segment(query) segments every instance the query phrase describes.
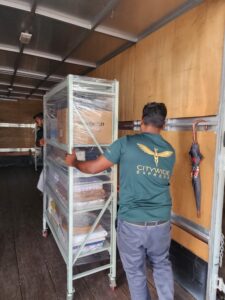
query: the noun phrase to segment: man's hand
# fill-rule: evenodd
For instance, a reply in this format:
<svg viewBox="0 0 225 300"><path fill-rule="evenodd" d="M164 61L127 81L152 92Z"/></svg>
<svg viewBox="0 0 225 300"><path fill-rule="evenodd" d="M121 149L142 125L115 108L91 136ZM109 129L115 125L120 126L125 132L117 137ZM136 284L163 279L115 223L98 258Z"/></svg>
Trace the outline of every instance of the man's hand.
<svg viewBox="0 0 225 300"><path fill-rule="evenodd" d="M45 144L45 139L43 138L39 140L39 144L40 146L44 146Z"/></svg>
<svg viewBox="0 0 225 300"><path fill-rule="evenodd" d="M73 154L66 154L65 161L68 166L75 166L75 164L74 164L77 159L77 157L74 149L72 153Z"/></svg>

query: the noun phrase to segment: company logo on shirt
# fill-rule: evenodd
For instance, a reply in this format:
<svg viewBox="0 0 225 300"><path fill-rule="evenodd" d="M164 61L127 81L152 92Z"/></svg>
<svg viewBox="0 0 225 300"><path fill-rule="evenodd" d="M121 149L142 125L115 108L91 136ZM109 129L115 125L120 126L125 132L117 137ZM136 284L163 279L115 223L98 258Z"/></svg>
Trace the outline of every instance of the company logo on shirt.
<svg viewBox="0 0 225 300"><path fill-rule="evenodd" d="M154 167L141 165L137 165L136 168L136 174L139 175L153 176L159 178L168 179L169 181L170 177L170 171Z"/></svg>
<svg viewBox="0 0 225 300"><path fill-rule="evenodd" d="M173 153L172 151L164 151L159 153L157 148L154 148L154 151L153 151L149 148L146 146L142 144L137 144L140 149L145 153L151 156L154 156L154 161L157 168L159 161L160 156L161 157L166 158L170 157Z"/></svg>

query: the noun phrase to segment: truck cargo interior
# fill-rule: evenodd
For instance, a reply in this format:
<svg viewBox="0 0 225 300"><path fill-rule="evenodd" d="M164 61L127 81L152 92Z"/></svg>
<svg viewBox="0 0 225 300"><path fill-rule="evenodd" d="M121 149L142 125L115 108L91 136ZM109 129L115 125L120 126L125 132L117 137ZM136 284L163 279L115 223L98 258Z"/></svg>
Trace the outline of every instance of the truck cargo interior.
<svg viewBox="0 0 225 300"><path fill-rule="evenodd" d="M175 300L225 300L225 272L224 249L225 219L224 196L225 168L225 0L6 0L0 0L0 300L80 300L131 299L126 277L117 248L115 221L120 200L118 196L119 182L119 171L116 166L94 176L88 176L65 164L65 156L75 148L79 160L95 159L113 142L119 137L139 133L143 106L149 102L164 102L169 112L162 135L176 150L176 160L171 183L172 206L170 258L172 262L175 284ZM200 149L198 172L198 187L202 188L198 195L194 181L193 165L197 160L192 155L194 142ZM148 263L147 274L152 300L165 300L158 297L154 282L150 263ZM44 143L36 141L43 126ZM37 124L35 116L42 119L39 114L43 112L43 125ZM40 189L40 175L44 186Z"/></svg>

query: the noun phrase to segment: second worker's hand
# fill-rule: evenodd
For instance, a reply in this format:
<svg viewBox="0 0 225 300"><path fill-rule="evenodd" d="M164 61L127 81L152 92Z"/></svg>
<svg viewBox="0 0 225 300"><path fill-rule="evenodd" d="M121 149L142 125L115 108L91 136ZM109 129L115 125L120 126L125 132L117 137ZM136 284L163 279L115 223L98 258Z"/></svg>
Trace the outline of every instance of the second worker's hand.
<svg viewBox="0 0 225 300"><path fill-rule="evenodd" d="M72 152L72 154L68 154L67 152L65 159L65 163L69 166L74 166L74 164L77 159L76 153L74 149Z"/></svg>
<svg viewBox="0 0 225 300"><path fill-rule="evenodd" d="M46 143L44 138L40 139L39 143L42 148L43 145L44 147Z"/></svg>

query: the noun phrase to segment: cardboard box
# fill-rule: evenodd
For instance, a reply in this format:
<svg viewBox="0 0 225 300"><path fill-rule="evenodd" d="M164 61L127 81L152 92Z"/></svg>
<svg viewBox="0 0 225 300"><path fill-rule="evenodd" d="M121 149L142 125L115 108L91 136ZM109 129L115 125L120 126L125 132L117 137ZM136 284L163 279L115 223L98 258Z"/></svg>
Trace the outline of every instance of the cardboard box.
<svg viewBox="0 0 225 300"><path fill-rule="evenodd" d="M112 112L103 110L85 109L83 108L79 110L81 115L91 130L99 144L111 144L112 140ZM74 144L78 144L85 145L94 144L93 140L87 131L76 112L75 111L73 116L74 120L73 132ZM58 140L60 143L67 144L68 142L68 128L67 124L68 116L68 108L64 108L57 111L57 116Z"/></svg>

